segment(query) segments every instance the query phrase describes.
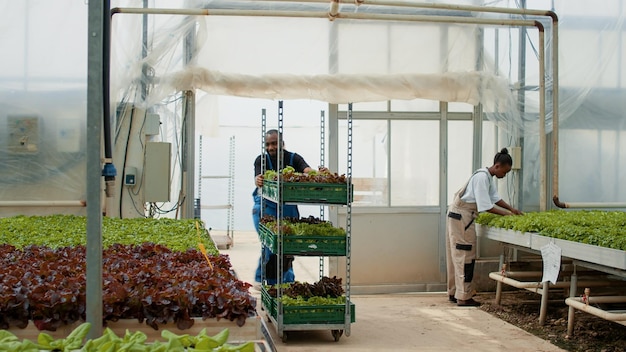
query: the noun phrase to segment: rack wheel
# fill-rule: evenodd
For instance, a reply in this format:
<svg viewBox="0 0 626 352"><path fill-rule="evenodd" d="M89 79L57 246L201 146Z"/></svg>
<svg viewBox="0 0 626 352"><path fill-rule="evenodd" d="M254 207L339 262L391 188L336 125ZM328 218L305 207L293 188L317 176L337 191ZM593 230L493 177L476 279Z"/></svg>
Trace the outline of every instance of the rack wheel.
<svg viewBox="0 0 626 352"><path fill-rule="evenodd" d="M287 342L288 338L287 332L283 331L283 334L281 338L282 342L285 343Z"/></svg>
<svg viewBox="0 0 626 352"><path fill-rule="evenodd" d="M335 342L339 341L339 340L343 333L343 330L332 330L331 332Z"/></svg>

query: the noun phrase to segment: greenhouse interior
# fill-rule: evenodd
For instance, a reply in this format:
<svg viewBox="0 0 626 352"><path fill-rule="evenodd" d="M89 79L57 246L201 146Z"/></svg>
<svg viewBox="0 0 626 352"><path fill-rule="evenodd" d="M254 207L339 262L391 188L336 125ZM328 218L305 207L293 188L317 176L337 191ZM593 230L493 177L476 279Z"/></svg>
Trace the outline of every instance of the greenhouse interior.
<svg viewBox="0 0 626 352"><path fill-rule="evenodd" d="M626 34L626 4L620 0L587 1L579 0L113 0L0 0L0 161L0 350L122 351L140 344L147 351L322 351L333 350L626 351L626 185L626 96Z"/></svg>

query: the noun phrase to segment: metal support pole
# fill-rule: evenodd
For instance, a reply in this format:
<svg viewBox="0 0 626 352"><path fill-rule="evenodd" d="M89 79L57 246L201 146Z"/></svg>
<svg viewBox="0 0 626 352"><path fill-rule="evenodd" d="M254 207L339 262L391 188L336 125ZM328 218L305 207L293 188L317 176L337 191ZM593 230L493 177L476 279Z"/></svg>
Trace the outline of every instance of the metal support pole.
<svg viewBox="0 0 626 352"><path fill-rule="evenodd" d="M353 127L353 103L348 103L347 122L347 192L346 227L346 289L345 326L344 331L346 336L350 336L351 332L350 324L351 324L350 300L351 288L351 277L350 273L351 265L351 232L352 222L351 218L352 214L352 201L351 197L352 181L352 159L353 137L352 133Z"/></svg>
<svg viewBox="0 0 626 352"><path fill-rule="evenodd" d="M326 146L325 137L326 139L325 130L325 111L322 110L320 113L320 166L325 166L325 150ZM319 260L319 279L321 280L324 275L325 270L324 265L324 257L320 255ZM320 209L320 219L325 221L325 206L321 204Z"/></svg>
<svg viewBox="0 0 626 352"><path fill-rule="evenodd" d="M541 295L542 295L541 299L541 303L539 321L540 325L544 325L546 320L547 310L549 295L549 281L545 281L544 283L543 281L543 287Z"/></svg>
<svg viewBox="0 0 626 352"><path fill-rule="evenodd" d="M502 283L501 281L497 281L496 286L495 302L496 306L501 304L502 290ZM499 268L503 271L504 271L503 264L504 266L504 254L500 254L499 264ZM505 247L503 247L503 252L505 249Z"/></svg>
<svg viewBox="0 0 626 352"><path fill-rule="evenodd" d="M109 93L104 91L103 69L104 35L104 18L106 9L104 2L90 1L88 5L88 70L87 111L87 163L87 219L86 276L86 321L92 324L87 338L93 339L102 335L102 211L101 207L102 191L102 172L101 157L104 109L103 95Z"/></svg>
<svg viewBox="0 0 626 352"><path fill-rule="evenodd" d="M575 322L575 309L573 306L569 306L568 309L568 317L567 332L567 336L572 336ZM569 295L570 297L574 297L576 295L577 291L577 275L575 270L571 277L570 293Z"/></svg>

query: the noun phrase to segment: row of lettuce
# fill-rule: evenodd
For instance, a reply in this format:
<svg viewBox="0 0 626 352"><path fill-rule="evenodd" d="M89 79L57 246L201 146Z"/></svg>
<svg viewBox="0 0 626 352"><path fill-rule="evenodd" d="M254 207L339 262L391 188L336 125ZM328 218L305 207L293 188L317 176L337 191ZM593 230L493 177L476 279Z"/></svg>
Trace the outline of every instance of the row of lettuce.
<svg viewBox="0 0 626 352"><path fill-rule="evenodd" d="M163 245L174 251L185 251L192 248L198 248L198 244L202 243L209 255L217 255L219 252L209 237L207 231L199 220L191 219L177 219L163 218L159 219L145 218L121 219L102 217L102 244L104 249L114 244L134 245L146 242ZM48 216L19 216L0 218L0 244L10 244L18 248L34 245L46 246L51 248L70 247L81 245L86 245L87 238L86 234L87 224L86 217L71 215L50 215Z"/></svg>
<svg viewBox="0 0 626 352"><path fill-rule="evenodd" d="M239 326L243 326L248 318L256 315L256 300L249 292L250 284L237 279L228 256L220 255L201 222L195 220L153 219L119 219L103 218L102 232L103 322L132 319L156 329L166 324L173 324L180 330L192 327L197 318L234 321ZM40 330L54 331L60 327L86 320L86 217L54 214L54 216L19 216L0 219L0 287L8 288L0 290L0 329L23 328L32 323Z"/></svg>
<svg viewBox="0 0 626 352"><path fill-rule="evenodd" d="M580 210L552 210L541 212L530 212L520 216L501 216L489 213L481 213L475 223L491 227L538 234L543 236L555 238L603 247L621 250L626 250L626 212L620 211Z"/></svg>

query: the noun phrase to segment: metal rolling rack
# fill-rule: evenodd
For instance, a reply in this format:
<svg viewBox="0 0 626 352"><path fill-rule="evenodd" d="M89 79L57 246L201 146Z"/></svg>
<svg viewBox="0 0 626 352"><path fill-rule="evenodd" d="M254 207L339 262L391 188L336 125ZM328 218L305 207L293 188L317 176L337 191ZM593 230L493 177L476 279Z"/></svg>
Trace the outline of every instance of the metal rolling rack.
<svg viewBox="0 0 626 352"><path fill-rule="evenodd" d="M347 180L345 201L338 202L334 201L328 202L321 199L317 201L312 200L301 203L312 204L320 203L320 214L323 219L324 213L323 206L329 204L346 206L346 223L345 254L330 253L323 250L310 251L295 253L285 253L285 240L281 232L281 206L277 206L277 225L278 233L276 234L277 274L278 281L276 298L270 297L266 290L262 287L262 304L268 318L276 328L279 337L286 343L288 331L326 330L330 330L334 340L338 341L343 334L350 337L350 327L355 318L355 307L350 298L350 278L351 216L352 188L351 180L352 172L352 104L349 104L347 120ZM346 256L345 305L340 305L324 306L326 305L284 307L280 299L283 294L283 254L291 254L299 256L320 256L319 277L323 276L324 257L333 256ZM276 189L275 197L269 197L263 192L262 203L267 198L279 204L285 204L283 196L284 190L279 178ZM266 121L265 108L262 112L262 170L265 170L265 148ZM278 117L278 126L279 136L283 135L283 102L279 100ZM279 137L277 163L281 166L283 156L282 141ZM322 111L321 148L324 149L324 115ZM289 319L285 319L288 311L291 312ZM301 202L288 202L292 204L298 204ZM321 161L324 162L322 150Z"/></svg>
<svg viewBox="0 0 626 352"><path fill-rule="evenodd" d="M234 243L234 190L235 186L234 182L235 176L235 136L231 136L229 139L229 168L228 175L202 175L202 160L203 156L202 151L202 136L200 136L199 143L199 170L198 174L199 178L198 183L198 189L197 208L213 210L223 209L227 209L227 228L224 235L210 234L217 247L229 249ZM227 201L226 204L210 205L201 205L201 187L203 179L228 179ZM200 218L200 213L195 216ZM211 229L209 226L209 233Z"/></svg>

